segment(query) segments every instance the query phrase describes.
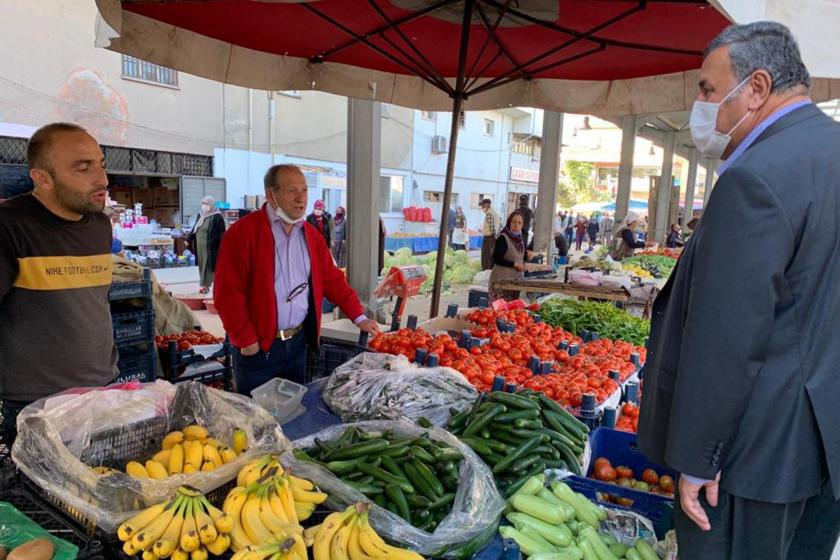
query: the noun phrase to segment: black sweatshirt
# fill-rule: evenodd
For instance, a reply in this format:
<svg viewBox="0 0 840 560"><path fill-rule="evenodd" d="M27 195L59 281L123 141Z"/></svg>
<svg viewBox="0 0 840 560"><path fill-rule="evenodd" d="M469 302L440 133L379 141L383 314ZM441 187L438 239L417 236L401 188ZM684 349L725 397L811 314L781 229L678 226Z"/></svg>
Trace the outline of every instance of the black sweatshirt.
<svg viewBox="0 0 840 560"><path fill-rule="evenodd" d="M48 210L30 193L0 203L0 366L0 398L28 402L74 387L106 385L116 377L116 354L108 296L112 276L110 219L102 213L85 214L80 221L66 221Z"/></svg>

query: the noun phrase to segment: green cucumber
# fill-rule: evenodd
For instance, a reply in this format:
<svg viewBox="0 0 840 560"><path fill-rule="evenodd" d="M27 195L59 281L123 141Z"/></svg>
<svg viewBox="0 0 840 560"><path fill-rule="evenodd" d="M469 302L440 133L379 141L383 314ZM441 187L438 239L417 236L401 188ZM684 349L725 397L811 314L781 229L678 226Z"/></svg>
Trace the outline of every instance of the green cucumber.
<svg viewBox="0 0 840 560"><path fill-rule="evenodd" d="M465 409L462 411L453 413L453 414L450 418L448 425L448 430L453 433L461 430L466 424L467 419L471 410ZM450 409L451 414L453 409Z"/></svg>
<svg viewBox="0 0 840 560"><path fill-rule="evenodd" d="M399 487L406 493L412 493L415 491L413 485L406 479L394 475L378 467L370 465L366 463L359 463L357 469L387 484L393 484Z"/></svg>
<svg viewBox="0 0 840 560"><path fill-rule="evenodd" d="M427 509L431 503L429 499L416 493L414 493L405 495L407 501L410 507L414 509Z"/></svg>
<svg viewBox="0 0 840 560"><path fill-rule="evenodd" d="M496 464L493 468L493 473L496 474L503 472L513 465L516 461L522 458L532 450L539 445L542 440L542 435L537 435L528 440L527 440L503 460Z"/></svg>
<svg viewBox="0 0 840 560"><path fill-rule="evenodd" d="M448 462L453 461L457 462L462 460L463 456L461 452L456 449L450 447L446 447L448 448L440 449L433 453L433 455L435 462Z"/></svg>
<svg viewBox="0 0 840 560"><path fill-rule="evenodd" d="M657 555L649 544L644 540L640 539L635 542L634 546L640 555L642 560L659 560Z"/></svg>
<svg viewBox="0 0 840 560"><path fill-rule="evenodd" d="M397 464L395 460L390 457L382 457L382 467L387 471L393 475L404 480L408 480L402 468Z"/></svg>
<svg viewBox="0 0 840 560"><path fill-rule="evenodd" d="M577 475L581 475L581 470L579 462L577 458L571 450L564 446L559 445L555 447L560 451L563 460L564 460L571 471L572 472Z"/></svg>
<svg viewBox="0 0 840 560"><path fill-rule="evenodd" d="M539 410L540 406L537 402L533 401L528 398L510 393L498 392L491 392L488 397L488 400L498 403L504 404L507 408L513 408L522 410L529 409Z"/></svg>
<svg viewBox="0 0 840 560"><path fill-rule="evenodd" d="M537 420L540 416L539 410L535 409L527 409L523 410L516 410L504 413L499 415L494 419L494 423L509 424L513 424L516 420L521 419Z"/></svg>
<svg viewBox="0 0 840 560"><path fill-rule="evenodd" d="M550 524L556 525L567 521L566 512L561 508L548 501L536 496L515 493L509 498L508 502L515 510L526 514Z"/></svg>
<svg viewBox="0 0 840 560"><path fill-rule="evenodd" d="M489 442L486 441L479 438L474 438L465 436L460 439L466 444L476 452L480 454L487 454L493 452Z"/></svg>
<svg viewBox="0 0 840 560"><path fill-rule="evenodd" d="M600 560L597 553L588 540L584 538L578 538L577 545L582 552L583 556L583 560Z"/></svg>
<svg viewBox="0 0 840 560"><path fill-rule="evenodd" d="M543 487L537 492L537 496L553 504L558 507L563 511L568 523L568 520L572 520L575 516L575 511L573 507L561 500L545 487Z"/></svg>
<svg viewBox="0 0 840 560"><path fill-rule="evenodd" d="M629 547L624 556L626 560L643 560L638 550L634 547Z"/></svg>
<svg viewBox="0 0 840 560"><path fill-rule="evenodd" d="M503 488L501 488L501 483L505 481L497 482L501 490L503 489L506 496L510 496L516 493L533 477L541 476L545 470L545 463L539 463L535 465L527 472L517 479L515 479Z"/></svg>
<svg viewBox="0 0 840 560"><path fill-rule="evenodd" d="M618 560L604 543L598 535L595 529L591 527L585 527L580 530L580 536L591 545L599 560Z"/></svg>
<svg viewBox="0 0 840 560"><path fill-rule="evenodd" d="M545 477L541 475L536 475L529 478L526 482L517 492L530 495L535 495L543 486Z"/></svg>
<svg viewBox="0 0 840 560"><path fill-rule="evenodd" d="M455 493L449 492L442 495L438 500L434 501L430 504L428 509L433 510L446 506L454 502L455 497Z"/></svg>
<svg viewBox="0 0 840 560"><path fill-rule="evenodd" d="M575 493L569 486L562 482L556 482L551 485L552 492L555 496L574 508L577 518L582 522L596 529L600 526L598 519L590 508L588 504L583 502L589 502L586 498Z"/></svg>
<svg viewBox="0 0 840 560"><path fill-rule="evenodd" d="M435 463L435 458L431 453L425 449L419 446L410 446L410 452L413 457L421 460L426 463Z"/></svg>
<svg viewBox="0 0 840 560"><path fill-rule="evenodd" d="M433 489L432 485L428 484L425 477L421 476L414 465L414 461L408 461L403 467L408 479L417 489L424 496L431 501L437 500L440 496Z"/></svg>
<svg viewBox="0 0 840 560"><path fill-rule="evenodd" d="M429 420L425 417L421 416L421 417L417 419L417 424L426 429L430 429L434 428L434 424Z"/></svg>
<svg viewBox="0 0 840 560"><path fill-rule="evenodd" d="M522 553L529 557L538 552L552 552L554 548L550 546L546 548L544 544L529 537L513 527L507 526L500 526L499 531L503 539L512 539L518 544Z"/></svg>
<svg viewBox="0 0 840 560"><path fill-rule="evenodd" d="M481 413L469 423L468 423L463 432L463 436L470 436L481 432L484 427L492 421L494 417L508 410L504 404L493 403L489 408Z"/></svg>
<svg viewBox="0 0 840 560"><path fill-rule="evenodd" d="M324 463L312 457L304 451L300 449L294 448L292 451L294 458L300 461L318 465L325 466Z"/></svg>
<svg viewBox="0 0 840 560"><path fill-rule="evenodd" d="M459 478L455 476L445 476L441 478L441 482L445 492L457 492L460 482Z"/></svg>
<svg viewBox="0 0 840 560"><path fill-rule="evenodd" d="M521 429L538 430L543 428L543 424L538 420L524 419L520 418L520 419L515 420L513 425L517 429Z"/></svg>
<svg viewBox="0 0 840 560"><path fill-rule="evenodd" d="M432 489L439 499L445 492L442 484L428 466L416 458L412 463L419 476L421 476Z"/></svg>
<svg viewBox="0 0 840 560"><path fill-rule="evenodd" d="M344 480L343 482L352 488L361 493L367 496L380 494L384 491L381 487L371 484L364 484L359 482L353 481Z"/></svg>
<svg viewBox="0 0 840 560"><path fill-rule="evenodd" d="M325 464L326 468L331 472L338 475L347 474L357 471L358 464L364 460L360 458L358 459L339 461L332 461Z"/></svg>
<svg viewBox="0 0 840 560"><path fill-rule="evenodd" d="M547 541L553 545L565 547L572 543L572 533L566 528L564 524L550 524L526 514L518 512L513 512L506 515L508 519L521 531L521 526L528 526L535 530Z"/></svg>
<svg viewBox="0 0 840 560"><path fill-rule="evenodd" d="M583 553L577 546L571 546L566 548L558 549L554 552L539 552L528 557L528 560L583 560Z"/></svg>
<svg viewBox="0 0 840 560"><path fill-rule="evenodd" d="M397 484L387 484L385 487L385 494L397 507L400 516L410 524L412 523L411 514L409 507L402 489Z"/></svg>
<svg viewBox="0 0 840 560"><path fill-rule="evenodd" d="M370 455L384 450L388 448L391 443L384 439L372 439L365 441L332 451L323 457L325 460L332 461L353 459Z"/></svg>
<svg viewBox="0 0 840 560"><path fill-rule="evenodd" d="M515 473L520 473L528 469L535 464L541 461L542 457L537 453L533 453L515 462L512 467L512 471Z"/></svg>
<svg viewBox="0 0 840 560"><path fill-rule="evenodd" d="M617 542L608 546L608 547L613 555L618 558L622 558L627 554L628 547L620 543Z"/></svg>

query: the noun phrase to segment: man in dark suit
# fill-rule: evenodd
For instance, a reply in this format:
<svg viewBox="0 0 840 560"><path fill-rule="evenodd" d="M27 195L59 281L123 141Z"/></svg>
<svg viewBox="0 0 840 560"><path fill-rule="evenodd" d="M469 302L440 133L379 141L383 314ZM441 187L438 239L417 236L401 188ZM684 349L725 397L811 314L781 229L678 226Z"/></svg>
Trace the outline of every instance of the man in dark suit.
<svg viewBox="0 0 840 560"><path fill-rule="evenodd" d="M811 81L789 29L777 23L759 22L729 27L707 47L690 124L694 144L706 155L725 159L706 210L669 281L654 304L638 436L641 449L651 459L681 472L675 520L681 559L829 559L840 529L840 392L840 250L840 126L818 109L807 96Z"/></svg>

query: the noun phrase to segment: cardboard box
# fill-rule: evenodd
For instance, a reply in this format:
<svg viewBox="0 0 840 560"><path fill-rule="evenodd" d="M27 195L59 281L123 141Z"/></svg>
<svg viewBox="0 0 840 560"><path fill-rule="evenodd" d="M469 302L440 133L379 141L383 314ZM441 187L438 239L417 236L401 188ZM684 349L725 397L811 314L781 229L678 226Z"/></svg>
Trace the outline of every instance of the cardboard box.
<svg viewBox="0 0 840 560"><path fill-rule="evenodd" d="M148 212L149 215L154 217L158 224L168 227L175 227L174 219L175 215L178 211L178 208L156 208Z"/></svg>
<svg viewBox="0 0 840 560"><path fill-rule="evenodd" d="M156 207L165 206L179 206L179 192L177 189L171 190L166 188L156 187L152 189L154 206Z"/></svg>
<svg viewBox="0 0 840 560"><path fill-rule="evenodd" d="M133 200L132 193L131 189L121 188L111 188L109 194L111 199L119 204L129 208L133 207Z"/></svg>
<svg viewBox="0 0 840 560"><path fill-rule="evenodd" d="M145 210L154 206L154 198L152 190L148 188L134 188L133 191L133 203L142 203Z"/></svg>

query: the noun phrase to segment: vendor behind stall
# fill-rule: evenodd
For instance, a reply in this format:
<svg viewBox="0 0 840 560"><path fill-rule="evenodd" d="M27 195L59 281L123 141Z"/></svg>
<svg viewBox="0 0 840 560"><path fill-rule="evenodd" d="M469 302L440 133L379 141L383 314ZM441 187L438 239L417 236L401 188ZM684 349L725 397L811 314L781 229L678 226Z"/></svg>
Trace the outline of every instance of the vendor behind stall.
<svg viewBox="0 0 840 560"><path fill-rule="evenodd" d="M525 242L523 236L523 227L526 216L518 209L511 213L495 244L493 255L493 266L489 283L489 293L491 301L498 299L513 300L519 297L519 291L500 290L499 286L511 280L517 280L524 277L526 254Z"/></svg>
<svg viewBox="0 0 840 560"><path fill-rule="evenodd" d="M195 247L200 276L200 293L204 294L208 293L213 283L217 258L222 238L226 229L226 223L212 196L205 196L201 202L201 209L190 235L190 244Z"/></svg>
<svg viewBox="0 0 840 560"><path fill-rule="evenodd" d="M116 377L117 352L114 344L108 296L112 273L111 257L112 233L109 219L103 212L106 203L108 179L105 170L105 159L96 140L81 127L67 123L54 123L41 128L32 135L27 148L29 174L34 184L34 191L9 200L0 206L0 352L3 362L0 372L0 395L2 399L3 435L7 442L14 438L17 415L24 406L36 400L70 388L106 385Z"/></svg>
<svg viewBox="0 0 840 560"><path fill-rule="evenodd" d="M629 211L623 220L615 227L615 234L609 249L609 256L615 260L621 260L633 256L635 249L641 249L645 247L646 243L642 241L637 241L635 235L635 230L641 217L637 212Z"/></svg>

